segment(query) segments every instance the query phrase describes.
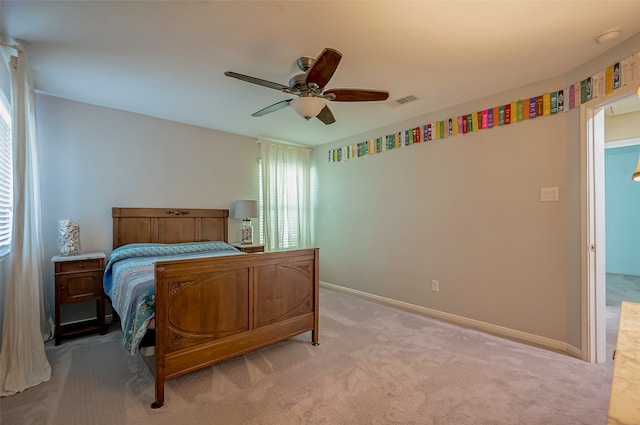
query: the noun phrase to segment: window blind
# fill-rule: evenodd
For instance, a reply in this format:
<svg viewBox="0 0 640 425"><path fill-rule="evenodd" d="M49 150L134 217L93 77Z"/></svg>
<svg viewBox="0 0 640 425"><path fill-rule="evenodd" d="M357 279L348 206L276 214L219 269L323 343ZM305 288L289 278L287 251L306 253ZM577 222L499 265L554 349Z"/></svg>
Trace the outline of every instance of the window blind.
<svg viewBox="0 0 640 425"><path fill-rule="evenodd" d="M9 105L3 93L0 90L0 256L9 252L11 240L12 216L13 190L12 167L12 148L11 125L11 116L9 110Z"/></svg>

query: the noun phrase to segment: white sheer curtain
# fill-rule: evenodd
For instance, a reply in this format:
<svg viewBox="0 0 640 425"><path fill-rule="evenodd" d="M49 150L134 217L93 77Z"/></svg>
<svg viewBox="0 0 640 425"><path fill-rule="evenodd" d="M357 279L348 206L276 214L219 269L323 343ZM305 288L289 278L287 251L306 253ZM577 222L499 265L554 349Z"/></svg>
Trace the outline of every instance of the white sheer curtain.
<svg viewBox="0 0 640 425"><path fill-rule="evenodd" d="M39 183L37 169L35 114L35 95L28 73L24 52L18 49L18 56L11 56L11 92L14 188L13 201L13 219L11 249L3 266L8 267L7 273L8 279L5 295L2 339L0 351L0 396L11 395L50 379L51 369L44 348L44 339L51 339L53 326L47 307L43 271L44 254L41 231ZM2 46L2 56L6 59L13 51Z"/></svg>
<svg viewBox="0 0 640 425"><path fill-rule="evenodd" d="M270 141L260 140L261 146L262 190L262 198L265 249L272 250L309 247L311 242L310 203L310 149L275 143Z"/></svg>

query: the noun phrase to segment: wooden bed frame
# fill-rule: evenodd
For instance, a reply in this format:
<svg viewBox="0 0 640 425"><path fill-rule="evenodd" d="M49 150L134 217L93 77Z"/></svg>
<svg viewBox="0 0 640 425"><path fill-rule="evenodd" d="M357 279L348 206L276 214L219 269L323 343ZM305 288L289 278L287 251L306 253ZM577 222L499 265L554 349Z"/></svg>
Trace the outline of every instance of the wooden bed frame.
<svg viewBox="0 0 640 425"><path fill-rule="evenodd" d="M158 262L155 266L155 319L156 339L155 357L147 361L155 374L155 401L151 406L156 409L164 404L164 385L165 381L298 335L310 331L312 345L318 345L319 305L319 250L315 248L276 252L256 253L232 256ZM228 209L113 208L113 247L139 242L177 243L182 242L217 240L228 242Z"/></svg>

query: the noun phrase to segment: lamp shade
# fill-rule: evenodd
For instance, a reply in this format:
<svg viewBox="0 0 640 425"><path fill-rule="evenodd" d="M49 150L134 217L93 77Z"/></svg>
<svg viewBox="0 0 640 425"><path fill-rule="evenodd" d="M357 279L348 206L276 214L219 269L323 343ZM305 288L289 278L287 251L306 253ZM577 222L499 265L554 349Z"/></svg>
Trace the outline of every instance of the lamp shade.
<svg viewBox="0 0 640 425"><path fill-rule="evenodd" d="M258 217L257 201L253 200L239 200L235 202L234 209L234 218L241 219L247 219L254 218Z"/></svg>
<svg viewBox="0 0 640 425"><path fill-rule="evenodd" d="M319 98L310 96L306 96L293 99L290 104L297 113L301 116L308 120L314 117L316 117L325 106L325 104L323 100Z"/></svg>

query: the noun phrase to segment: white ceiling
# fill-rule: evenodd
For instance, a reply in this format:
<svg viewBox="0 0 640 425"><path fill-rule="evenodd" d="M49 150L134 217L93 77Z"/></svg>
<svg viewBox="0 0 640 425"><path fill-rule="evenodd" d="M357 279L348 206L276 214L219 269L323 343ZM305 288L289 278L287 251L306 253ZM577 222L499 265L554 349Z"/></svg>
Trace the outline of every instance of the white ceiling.
<svg viewBox="0 0 640 425"><path fill-rule="evenodd" d="M499 92L563 74L588 61L640 31L640 1L285 1L0 1L1 33L25 45L37 91L55 96L254 137L264 137L316 146ZM335 48L345 55L327 88L362 88L388 90L391 98L384 102L352 103L328 102L338 122L327 127L316 119L306 122L289 107L257 119L250 114L292 95L225 77L224 71L233 71L287 85L290 77L299 73L294 61L301 56L318 56L325 46ZM606 44L596 44L595 35L614 26L622 29L621 37ZM412 94L419 100L397 107L391 107L392 101Z"/></svg>

